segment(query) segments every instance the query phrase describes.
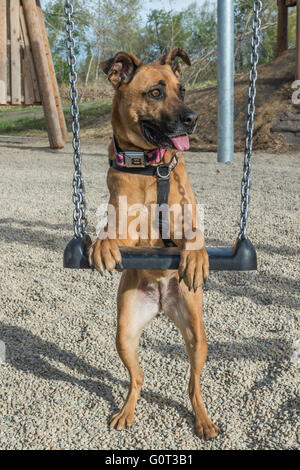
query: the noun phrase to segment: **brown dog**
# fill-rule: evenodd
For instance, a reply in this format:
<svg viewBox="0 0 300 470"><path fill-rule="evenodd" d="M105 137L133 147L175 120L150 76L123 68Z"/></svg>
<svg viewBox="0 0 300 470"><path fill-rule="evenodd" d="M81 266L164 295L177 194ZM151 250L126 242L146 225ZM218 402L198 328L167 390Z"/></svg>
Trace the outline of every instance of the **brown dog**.
<svg viewBox="0 0 300 470"><path fill-rule="evenodd" d="M196 127L197 115L184 104L184 88L179 84L180 66L175 58L179 57L190 66L190 61L185 51L176 48L152 64L146 66L130 53L120 52L112 59L102 64L102 69L107 75L115 90L112 114L112 124L115 140L109 147L109 156L111 167L108 172L107 182L110 193L110 202L115 208L118 228L122 214L119 210L119 196L127 196L128 206L139 203L150 210L152 204L156 204L158 195L158 177L124 170L124 162L121 151L155 152L155 148L167 149L160 163L169 163L178 150L188 149L188 136ZM130 389L123 407L111 420L110 426L119 430L132 425L136 403L141 391L143 380L143 372L139 364L137 353L140 335L147 323L151 321L160 310L164 311L182 333L190 360L191 369L189 385L189 394L195 414L195 426L197 435L208 439L217 436L218 428L207 416L201 393L200 376L207 356L207 345L202 316L202 285L209 272L209 262L203 238L196 226L194 214L187 231L193 231L198 236L177 238L174 232L174 220L170 222L170 240L183 250L178 271L128 270L123 271L117 298L118 320L116 343L119 355L130 375ZM120 237L117 229L116 240L108 236L96 239L90 248L89 257L90 264L102 273L105 269L111 271L121 259L119 246L165 246L162 237L155 239L148 233L148 239L132 236ZM196 206L196 199L189 181L183 157L177 154L178 160L177 166L171 169L168 202L170 206L174 204ZM139 158L133 157L132 166L141 164ZM127 221L128 227L135 217L129 215ZM110 222L110 217L105 231L107 232ZM157 163L153 163L147 166L155 167Z"/></svg>

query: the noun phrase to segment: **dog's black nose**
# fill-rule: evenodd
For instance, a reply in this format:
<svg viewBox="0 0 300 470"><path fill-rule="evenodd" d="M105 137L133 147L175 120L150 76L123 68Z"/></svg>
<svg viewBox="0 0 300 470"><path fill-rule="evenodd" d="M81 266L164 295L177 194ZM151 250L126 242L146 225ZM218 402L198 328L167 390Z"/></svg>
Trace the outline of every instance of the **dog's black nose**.
<svg viewBox="0 0 300 470"><path fill-rule="evenodd" d="M194 111L190 110L185 110L181 113L180 118L182 123L187 127L193 129L197 122L198 118L198 116Z"/></svg>

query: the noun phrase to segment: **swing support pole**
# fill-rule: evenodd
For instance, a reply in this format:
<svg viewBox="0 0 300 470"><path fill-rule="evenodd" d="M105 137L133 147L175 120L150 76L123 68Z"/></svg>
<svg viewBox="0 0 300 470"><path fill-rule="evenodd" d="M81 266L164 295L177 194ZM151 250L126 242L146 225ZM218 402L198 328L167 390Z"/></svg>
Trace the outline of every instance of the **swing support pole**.
<svg viewBox="0 0 300 470"><path fill-rule="evenodd" d="M231 0L218 0L217 10L218 50L218 162L224 163L233 161L234 145L234 2Z"/></svg>

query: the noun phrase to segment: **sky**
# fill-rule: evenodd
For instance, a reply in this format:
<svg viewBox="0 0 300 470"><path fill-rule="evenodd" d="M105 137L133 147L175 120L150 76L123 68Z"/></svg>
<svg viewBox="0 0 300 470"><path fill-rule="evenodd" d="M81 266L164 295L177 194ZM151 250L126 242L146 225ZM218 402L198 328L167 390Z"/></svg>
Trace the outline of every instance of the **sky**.
<svg viewBox="0 0 300 470"><path fill-rule="evenodd" d="M166 10L173 9L179 11L183 8L184 8L189 4L193 2L193 0L144 0L143 2L144 8L146 13L153 9L168 9ZM202 5L205 1L206 0L194 0L200 5ZM42 0L42 6L46 5L47 4L47 0ZM212 0L212 3L216 1L217 0Z"/></svg>
<svg viewBox="0 0 300 470"><path fill-rule="evenodd" d="M144 0L143 5L144 3L144 9L148 12L153 9L167 9L165 10L173 9L179 11L183 8L185 8L188 4L192 3L192 0L184 0L186 1L180 0ZM203 4L205 0L196 0L196 1L199 5Z"/></svg>
<svg viewBox="0 0 300 470"><path fill-rule="evenodd" d="M172 0L144 0L144 5L146 9L155 9L159 8L172 9L180 10L183 6L184 7L193 1ZM203 0L196 0L197 3L201 5L205 1Z"/></svg>
<svg viewBox="0 0 300 470"><path fill-rule="evenodd" d="M158 9L165 9L167 10L174 9L175 11L179 11L184 8L188 5L194 1L196 1L197 4L201 5L206 1L204 0L143 0L144 12L144 17L146 20L147 14L151 11L149 10ZM48 5L47 4L47 0L42 0L42 6ZM216 0L211 0L211 3L216 3Z"/></svg>

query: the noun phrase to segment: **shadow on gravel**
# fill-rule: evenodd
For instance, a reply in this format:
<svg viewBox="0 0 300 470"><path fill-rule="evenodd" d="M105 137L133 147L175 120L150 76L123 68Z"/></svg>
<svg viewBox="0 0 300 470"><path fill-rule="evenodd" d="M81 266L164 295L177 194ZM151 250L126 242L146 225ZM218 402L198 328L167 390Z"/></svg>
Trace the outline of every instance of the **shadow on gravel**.
<svg viewBox="0 0 300 470"><path fill-rule="evenodd" d="M286 255L293 256L297 257L300 253L300 249L295 248L295 247L283 245L278 247L266 244L258 244L255 249L264 251L269 254L277 254L282 256Z"/></svg>
<svg viewBox="0 0 300 470"><path fill-rule="evenodd" d="M220 275L212 273L208 279L206 286L206 290L216 290L222 293L227 300L231 300L235 297L246 297L252 300L256 304L264 306L269 305L278 305L287 307L293 309L299 307L299 283L296 279L290 278L284 275L278 275L274 272L271 273L265 270L259 270L255 272L228 272Z"/></svg>
<svg viewBox="0 0 300 470"><path fill-rule="evenodd" d="M257 244L256 247L258 254L258 270L251 272L224 272L224 275L216 273L211 273L208 279L205 290L215 290L220 292L226 297L231 299L235 297L247 297L255 303L263 306L272 304L283 305L292 308L297 308L299 304L299 299L290 292L299 293L299 281L289 278L283 275L278 275L274 272L271 274L264 270L260 270L259 263L259 249L271 254L277 254L283 256L291 255L296 258L299 251L288 246L277 246ZM218 246L226 246L226 243L216 239L207 239L207 245ZM223 281L219 282L220 278Z"/></svg>
<svg viewBox="0 0 300 470"><path fill-rule="evenodd" d="M240 360L247 359L254 361L260 361L264 362L269 360L270 362L288 360L292 353L292 344L281 338L267 339L254 337L246 342L224 342L216 341L208 343L208 353L207 362L214 361L228 361L230 362L236 359ZM154 342L153 338L147 338L147 330L142 334L147 348L151 348L161 355L168 357L176 355L177 358L187 361L188 357L185 348L183 344L168 344L157 339Z"/></svg>
<svg viewBox="0 0 300 470"><path fill-rule="evenodd" d="M32 221L9 218L3 218L1 219L0 220L0 225L17 224L22 226L23 227L41 227L53 230L70 230L70 223L51 224L43 221L37 220Z"/></svg>
<svg viewBox="0 0 300 470"><path fill-rule="evenodd" d="M297 433L299 418L299 412L300 400L297 396L282 403L276 410L272 410L268 416L268 418L272 424L272 431L271 435L272 441L272 449L281 450L298 450L299 448L297 437ZM261 410L258 408L253 417L250 430L246 431L248 444L248 449L255 450L263 450L270 449L270 433L265 433L262 437L261 432ZM287 446L285 442L282 442L282 431L286 426L288 421L295 431L295 443ZM298 393L296 389L294 393ZM257 435L261 435L258 439Z"/></svg>
<svg viewBox="0 0 300 470"><path fill-rule="evenodd" d="M62 381L77 386L85 388L88 392L95 394L109 403L111 413L118 411L118 406L113 397L113 390L112 385L117 384L122 385L126 390L126 394L128 389L128 381L122 380L115 377L107 370L100 367L95 367L91 365L71 352L63 350L52 342L43 340L26 329L19 327L5 324L0 322L0 339L6 344L6 362L12 365L15 369L32 374L39 378L50 381ZM177 410L179 415L190 423L193 421L193 415L190 410L176 400L163 397L159 394L150 390L143 390L141 396L150 403L155 403L161 408L170 406ZM51 365L51 361L58 362L89 378L83 379L77 378ZM109 385L103 381L109 381L113 384ZM99 363L101 359L101 355L99 353Z"/></svg>
<svg viewBox="0 0 300 470"><path fill-rule="evenodd" d="M8 244L13 243L19 243L24 245L40 247L49 250L57 252L59 251L63 251L68 242L69 242L72 235L72 226L70 223L52 224L39 221L17 220L10 218L0 219L0 225L1 229L0 234L0 239ZM60 234L57 235L52 233L46 232L46 230L52 230L57 232L66 231L70 232L70 236L64 236ZM12 227L11 224L17 224L21 227ZM40 227L44 229L44 231L35 229Z"/></svg>
<svg viewBox="0 0 300 470"><path fill-rule="evenodd" d="M19 150L23 150L38 151L49 153L63 155L71 155L71 152L62 152L61 149L52 149L46 146L34 146L18 145L17 146L15 142L7 141L6 143L1 139L0 143L0 147L8 148L14 148ZM4 143L4 145L1 144Z"/></svg>
<svg viewBox="0 0 300 470"><path fill-rule="evenodd" d="M208 351L207 362L215 375L217 375L219 370L217 363L226 361L230 363L235 360L250 360L254 362L260 361L267 364L266 365L263 379L255 380L250 389L245 392L245 396L253 394L255 391L264 387L268 387L280 377L285 370L290 368L290 358L292 354L292 344L282 338L266 339L254 337L246 342L225 342L215 341L208 344ZM147 340L147 347L166 357L175 356L188 363L188 357L183 344L167 344L157 339L155 341L151 338L147 339L147 332L143 335Z"/></svg>
<svg viewBox="0 0 300 470"><path fill-rule="evenodd" d="M292 309L297 307L299 302L297 298L291 295L286 295L292 288L298 290L298 284L295 280L287 278L284 276L274 276L270 277L269 274L263 273L258 273L255 282L255 286L250 286L251 279L239 286L234 283L231 285L214 281L212 277L209 278L207 282L206 288L210 290L216 290L223 294L226 299L230 298L231 300L235 297L247 297L253 301L256 304L265 306L275 304L288 307ZM277 292L276 294L272 292L271 287ZM244 278L248 275L244 273Z"/></svg>
<svg viewBox="0 0 300 470"><path fill-rule="evenodd" d="M298 421L298 415L300 407L300 399L297 395L296 397L290 399L281 404L278 410L277 414L276 419L282 419L282 416L287 415L288 415L290 419L294 418L295 417Z"/></svg>
<svg viewBox="0 0 300 470"><path fill-rule="evenodd" d="M7 218L3 219L0 219L0 241L3 241L7 243L18 243L26 245L39 247L56 252L62 252L65 248L67 244L73 236L72 223L51 224L37 220L33 221L23 220L16 220L12 218ZM70 234L68 236L64 236L60 233L57 235L52 233L46 232L46 230L52 230L57 232L66 231ZM95 227L91 224L89 224L89 233L95 233ZM18 224L21 228L9 226L12 224ZM42 227L45 231L40 230L36 230L36 227Z"/></svg>

